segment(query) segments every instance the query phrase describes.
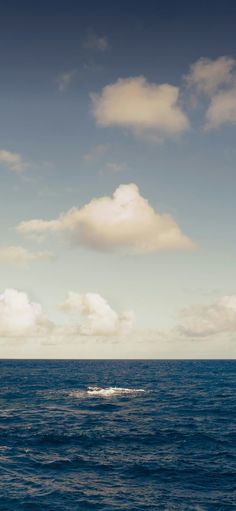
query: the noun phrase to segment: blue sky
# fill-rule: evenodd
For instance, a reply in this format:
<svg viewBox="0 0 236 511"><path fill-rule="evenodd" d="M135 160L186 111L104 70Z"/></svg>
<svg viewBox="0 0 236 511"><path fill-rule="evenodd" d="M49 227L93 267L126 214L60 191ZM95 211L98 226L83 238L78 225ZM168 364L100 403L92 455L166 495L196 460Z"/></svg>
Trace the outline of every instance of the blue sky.
<svg viewBox="0 0 236 511"><path fill-rule="evenodd" d="M236 93L235 48L235 2L199 2L191 6L188 2L118 2L47 2L1 1L0 36L1 79L0 84L0 175L1 182L0 307L0 355L13 357L160 357L235 357L236 312L235 267L235 158ZM129 212L120 225L113 210L115 190L120 190L118 202L128 196L125 206ZM105 197L102 211L98 200ZM69 213L72 207L76 209L74 218ZM171 220L164 220L166 212ZM32 227L31 220L39 222Z"/></svg>

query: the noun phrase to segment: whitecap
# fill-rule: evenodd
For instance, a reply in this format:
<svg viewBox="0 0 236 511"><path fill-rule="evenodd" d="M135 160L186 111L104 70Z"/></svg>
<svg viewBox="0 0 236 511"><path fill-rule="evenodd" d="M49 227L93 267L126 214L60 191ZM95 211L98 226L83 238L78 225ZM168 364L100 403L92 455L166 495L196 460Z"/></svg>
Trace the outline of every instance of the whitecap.
<svg viewBox="0 0 236 511"><path fill-rule="evenodd" d="M119 395L136 394L145 392L145 390L144 389L140 389L117 387L105 387L105 388L94 386L89 386L86 391L75 391L70 393L71 398L72 397L77 397L77 398L85 396L85 395L97 397L110 397L114 395Z"/></svg>

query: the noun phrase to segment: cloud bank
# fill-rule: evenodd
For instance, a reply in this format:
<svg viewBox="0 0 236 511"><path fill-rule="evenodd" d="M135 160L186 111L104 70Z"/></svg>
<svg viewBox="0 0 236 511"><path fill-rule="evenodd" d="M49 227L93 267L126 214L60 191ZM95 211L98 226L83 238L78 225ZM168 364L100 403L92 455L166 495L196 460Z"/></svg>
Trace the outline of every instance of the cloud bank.
<svg viewBox="0 0 236 511"><path fill-rule="evenodd" d="M182 312L182 321L171 330L140 330L134 329L134 314L130 312L117 313L99 293L89 293L81 294L70 291L60 308L71 316L71 320L66 324L57 325L48 319L40 304L30 301L26 293L11 289L7 289L0 296L0 344L1 356L5 357L38 358L87 358L91 357L100 358L145 358L147 351L153 358L176 358L176 353L178 358L226 358L235 357L236 311L236 295L221 297L212 304L192 307Z"/></svg>
<svg viewBox="0 0 236 511"><path fill-rule="evenodd" d="M55 344L66 338L75 340L84 336L109 337L126 336L132 332L134 324L134 314L131 310L118 314L99 293L89 293L81 294L74 292L69 292L64 303L59 308L66 313L71 313L72 317L72 321L68 324L58 325L49 320L44 312L41 304L30 301L27 294L14 289L6 289L0 296L0 337L5 338L12 337L17 339L22 338L26 340L32 338L45 338L44 342L49 343L53 342Z"/></svg>
<svg viewBox="0 0 236 511"><path fill-rule="evenodd" d="M73 208L62 214L56 220L47 220L37 219L21 222L18 228L19 233L26 236L43 236L49 233L61 233L65 235L75 244L94 250L105 251L123 250L132 253L156 252L162 250L189 249L194 248L194 244L190 238L185 235L170 214L159 214L151 207L147 200L140 195L138 187L134 184L119 185L112 197L105 197L94 199L81 209Z"/></svg>
<svg viewBox="0 0 236 511"><path fill-rule="evenodd" d="M206 338L210 336L228 333L228 334L232 333L236 334L236 295L232 295L230 296L224 296L220 298L213 303L208 305L201 305L189 308L183 311L182 316L182 322L178 325L177 330L183 335L189 338Z"/></svg>
<svg viewBox="0 0 236 511"><path fill-rule="evenodd" d="M99 94L91 94L93 114L99 126L118 126L128 128L135 134L149 136L157 140L178 135L189 128L189 123L187 117L179 105L179 88L172 85L166 84L161 85L150 83L142 76L123 79L119 79L115 83L105 86Z"/></svg>

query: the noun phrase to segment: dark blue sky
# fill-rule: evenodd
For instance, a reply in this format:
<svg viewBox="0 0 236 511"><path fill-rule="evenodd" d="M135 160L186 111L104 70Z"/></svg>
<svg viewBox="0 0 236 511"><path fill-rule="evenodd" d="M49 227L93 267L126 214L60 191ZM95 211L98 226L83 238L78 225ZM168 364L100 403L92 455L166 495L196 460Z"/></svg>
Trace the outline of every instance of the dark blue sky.
<svg viewBox="0 0 236 511"><path fill-rule="evenodd" d="M102 59L103 66L109 61L109 74L115 76L122 66L122 75L143 74L154 80L179 80L179 71L200 56L216 57L220 54L231 55L235 49L235 30L236 14L235 1L213 2L160 2L156 1L138 2L129 1L111 2L106 1L86 2L69 0L65 1L15 1L0 1L0 32L1 90L23 92L37 91L40 87L41 94L49 85L44 75L58 73L64 68L78 67L84 59L81 43L89 29L101 35L106 34L113 50ZM90 64L94 64L95 56L88 56ZM98 58L97 65L101 64Z"/></svg>

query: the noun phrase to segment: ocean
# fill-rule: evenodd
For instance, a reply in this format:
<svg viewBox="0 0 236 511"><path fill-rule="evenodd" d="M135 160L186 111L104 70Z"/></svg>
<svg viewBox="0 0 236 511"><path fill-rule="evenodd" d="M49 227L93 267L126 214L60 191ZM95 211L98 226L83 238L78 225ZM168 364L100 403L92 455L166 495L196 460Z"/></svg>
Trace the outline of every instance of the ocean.
<svg viewBox="0 0 236 511"><path fill-rule="evenodd" d="M100 510L104 511L187 510L236 510L236 361L177 361L171 360L149 361L79 360L71 361L32 361L0 360L1 399L0 408L0 511L75 511Z"/></svg>

